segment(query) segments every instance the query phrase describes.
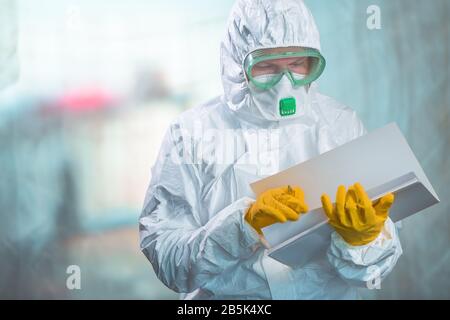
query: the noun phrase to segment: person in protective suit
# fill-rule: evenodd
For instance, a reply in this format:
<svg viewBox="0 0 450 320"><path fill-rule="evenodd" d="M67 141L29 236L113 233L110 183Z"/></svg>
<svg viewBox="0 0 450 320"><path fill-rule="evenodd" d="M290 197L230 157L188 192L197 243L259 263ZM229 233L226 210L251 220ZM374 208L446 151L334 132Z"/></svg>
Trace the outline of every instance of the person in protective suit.
<svg viewBox="0 0 450 320"><path fill-rule="evenodd" d="M396 228L388 216L394 197L391 193L372 203L360 184L338 188L334 205L326 194L321 197L323 208L336 232L332 234L328 250L300 268L291 268L268 257L262 240L264 227L274 223L300 219L308 210L301 184L266 191L256 199L248 184L307 160L366 134L363 125L353 110L319 93L315 82L325 67L325 58L321 55L319 33L311 13L300 0L238 0L232 9L225 37L221 44L221 72L224 94L200 106L183 113L172 123L166 134L156 163L152 169L152 176L140 219L141 249L151 263L158 277L167 286L188 299L358 299L357 287L366 287L369 282L383 280L392 270L402 252Z"/></svg>

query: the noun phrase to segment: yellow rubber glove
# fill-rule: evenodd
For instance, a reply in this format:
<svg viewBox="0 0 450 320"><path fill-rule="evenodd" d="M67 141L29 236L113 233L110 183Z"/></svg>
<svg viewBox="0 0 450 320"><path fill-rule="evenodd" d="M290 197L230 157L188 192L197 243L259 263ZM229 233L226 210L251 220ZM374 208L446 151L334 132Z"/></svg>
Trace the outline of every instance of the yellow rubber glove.
<svg viewBox="0 0 450 320"><path fill-rule="evenodd" d="M304 193L302 189L298 187L285 186L280 188L271 189L261 194L248 210L244 219L260 234L262 234L261 228L280 222L283 223L289 220L293 221L298 220L300 214L308 212L308 207L304 199Z"/></svg>
<svg viewBox="0 0 450 320"><path fill-rule="evenodd" d="M394 195L390 193L372 202L365 191L361 184L357 183L350 187L347 192L344 186L339 186L336 195L336 203L334 207L328 195L323 194L321 198L323 208L329 219L329 222L345 241L351 245L358 246L367 244L375 240L381 231L388 216L390 208L394 201Z"/></svg>

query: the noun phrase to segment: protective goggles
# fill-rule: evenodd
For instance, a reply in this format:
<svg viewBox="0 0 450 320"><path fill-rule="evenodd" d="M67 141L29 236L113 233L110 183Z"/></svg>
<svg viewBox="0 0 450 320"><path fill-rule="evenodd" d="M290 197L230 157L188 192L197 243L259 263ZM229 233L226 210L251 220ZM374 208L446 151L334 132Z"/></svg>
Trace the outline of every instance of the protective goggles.
<svg viewBox="0 0 450 320"><path fill-rule="evenodd" d="M248 80L258 88L262 90L266 90L275 86L282 78L285 74L289 79L294 87L298 87L310 84L320 76L325 68L326 62L324 58L317 49L304 48L298 51L293 51L278 53L269 53L264 49L254 51L246 56L243 66Z"/></svg>

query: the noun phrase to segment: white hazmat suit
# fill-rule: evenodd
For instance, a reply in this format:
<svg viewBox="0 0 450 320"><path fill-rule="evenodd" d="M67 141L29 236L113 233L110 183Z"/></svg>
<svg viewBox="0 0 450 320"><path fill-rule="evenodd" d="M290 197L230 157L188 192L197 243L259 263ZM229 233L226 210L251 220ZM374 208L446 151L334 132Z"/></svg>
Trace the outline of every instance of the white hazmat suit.
<svg viewBox="0 0 450 320"><path fill-rule="evenodd" d="M376 240L367 245L357 247L349 246L336 232L331 236L329 250L300 268L290 268L268 257L256 231L243 219L255 196L248 185L252 182L309 159L363 135L366 131L354 111L319 93L314 82L309 90L311 103L304 106L301 116L277 121L267 120L253 104L242 66L245 56L256 49L295 46L307 47L320 50L319 34L311 13L300 0L240 0L233 6L226 35L221 45L221 67L224 95L180 115L168 129L156 163L152 169L152 176L140 220L141 249L152 264L159 279L168 287L183 294L185 299L352 299L358 297L357 288L383 279L393 268L402 252L395 225L388 219L383 230Z"/></svg>

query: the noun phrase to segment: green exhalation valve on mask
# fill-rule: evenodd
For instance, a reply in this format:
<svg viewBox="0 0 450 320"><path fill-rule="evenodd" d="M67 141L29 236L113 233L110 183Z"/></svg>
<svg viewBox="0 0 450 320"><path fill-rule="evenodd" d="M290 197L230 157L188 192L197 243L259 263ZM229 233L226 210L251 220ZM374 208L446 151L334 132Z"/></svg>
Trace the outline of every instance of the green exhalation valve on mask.
<svg viewBox="0 0 450 320"><path fill-rule="evenodd" d="M293 115L296 113L296 102L295 98L291 97L287 98L285 98L279 101L279 111L281 116L283 117Z"/></svg>

